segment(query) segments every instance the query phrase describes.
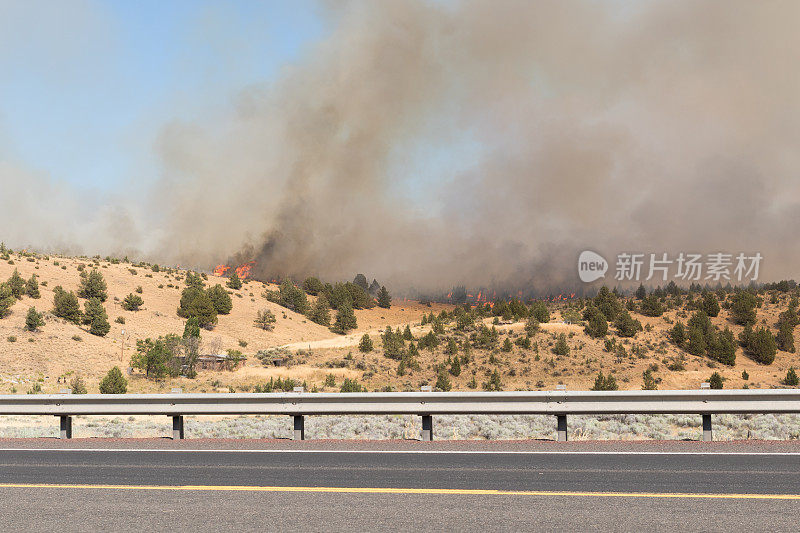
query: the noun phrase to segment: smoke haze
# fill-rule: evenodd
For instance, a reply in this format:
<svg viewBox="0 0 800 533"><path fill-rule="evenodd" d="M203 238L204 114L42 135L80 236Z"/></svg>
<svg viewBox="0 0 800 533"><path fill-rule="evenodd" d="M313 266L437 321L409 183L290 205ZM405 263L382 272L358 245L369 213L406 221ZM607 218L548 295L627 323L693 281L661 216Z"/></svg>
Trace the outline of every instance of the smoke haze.
<svg viewBox="0 0 800 533"><path fill-rule="evenodd" d="M536 1L373 1L330 2L325 9L334 30L270 84L243 88L229 112L165 124L156 143L163 171L150 196L110 232L101 215L93 227L70 228L63 225L65 206L75 209L72 193L47 182L54 205L42 203L43 194L4 206L0 221L16 242L108 252L134 249L156 260L206 268L230 258L257 260L255 275L319 276L328 280L349 279L358 271L396 288L436 289L457 284L543 290L576 285L576 257L585 248L611 256L619 252L762 252L762 279L792 277L800 260L793 238L800 223L800 71L795 63L800 52L800 3L792 1L655 1L626 3L583 0ZM6 188L24 170L0 166L0 179Z"/></svg>

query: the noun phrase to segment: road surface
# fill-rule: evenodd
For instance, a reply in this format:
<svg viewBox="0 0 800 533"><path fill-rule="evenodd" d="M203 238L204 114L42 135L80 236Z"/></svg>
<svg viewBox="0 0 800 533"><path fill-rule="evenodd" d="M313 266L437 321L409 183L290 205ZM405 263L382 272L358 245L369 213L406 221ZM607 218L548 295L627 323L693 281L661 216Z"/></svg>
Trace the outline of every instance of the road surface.
<svg viewBox="0 0 800 533"><path fill-rule="evenodd" d="M795 452L676 452L439 450L359 450L356 442L348 449L319 451L309 447L266 450L153 449L145 447L134 449L0 449L0 512L5 530L192 530L196 531L243 530L514 530L692 530L747 529L781 531L796 530L800 499L800 456Z"/></svg>

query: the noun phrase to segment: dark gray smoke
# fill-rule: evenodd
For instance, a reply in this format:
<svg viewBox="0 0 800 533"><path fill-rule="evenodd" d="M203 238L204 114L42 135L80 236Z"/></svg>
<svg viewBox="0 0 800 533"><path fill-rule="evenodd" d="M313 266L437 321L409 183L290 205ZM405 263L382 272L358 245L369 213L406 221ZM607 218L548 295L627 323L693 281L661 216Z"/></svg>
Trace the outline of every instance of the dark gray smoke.
<svg viewBox="0 0 800 533"><path fill-rule="evenodd" d="M232 257L257 260L257 274L349 278L362 271L394 287L429 289L455 285L546 288L575 285L577 254L587 248L612 256L621 251L660 252L761 252L764 256L762 279L791 277L800 261L800 248L791 244L800 220L800 70L796 65L800 50L800 2L696 1L597 2L593 0L432 2L364 0L330 4L329 16L336 29L272 84L244 89L230 114L165 126L158 144L165 172L156 197L162 236L154 257L205 268ZM430 143L436 165L427 165L419 147Z"/></svg>

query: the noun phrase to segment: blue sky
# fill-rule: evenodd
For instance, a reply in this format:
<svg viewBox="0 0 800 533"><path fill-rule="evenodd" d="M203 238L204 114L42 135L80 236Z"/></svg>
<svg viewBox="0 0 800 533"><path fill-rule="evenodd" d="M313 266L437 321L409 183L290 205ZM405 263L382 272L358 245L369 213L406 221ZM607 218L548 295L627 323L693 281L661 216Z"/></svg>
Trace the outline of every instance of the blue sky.
<svg viewBox="0 0 800 533"><path fill-rule="evenodd" d="M151 145L162 124L177 118L189 119L214 107L225 107L240 90L252 84L268 83L277 76L282 66L297 60L310 45L324 37L326 26L321 10L312 0L276 1L136 0L0 0L0 156L74 185L101 191L115 188L122 183L152 179L159 165Z"/></svg>

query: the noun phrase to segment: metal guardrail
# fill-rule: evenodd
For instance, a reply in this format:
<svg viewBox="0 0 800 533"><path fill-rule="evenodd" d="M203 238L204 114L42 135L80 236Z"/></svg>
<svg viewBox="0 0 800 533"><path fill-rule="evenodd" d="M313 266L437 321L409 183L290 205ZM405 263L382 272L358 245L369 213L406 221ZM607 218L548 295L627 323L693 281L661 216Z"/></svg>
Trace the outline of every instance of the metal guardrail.
<svg viewBox="0 0 800 533"><path fill-rule="evenodd" d="M800 413L800 389L744 390L705 390L621 391L449 392L347 393L312 393L300 392L253 394L249 393L211 394L175 394L76 395L66 394L34 395L0 395L0 415L49 415L61 417L61 438L72 438L72 415L163 415L173 417L173 437L180 440L184 435L184 416L199 415L288 415L294 417L294 439L304 439L304 415L360 415L409 414L422 416L422 440L431 440L433 436L432 416L448 414L478 414L511 415L532 414L557 416L557 440L567 440L567 415L656 414L695 414L703 417L704 440L711 440L711 414Z"/></svg>

